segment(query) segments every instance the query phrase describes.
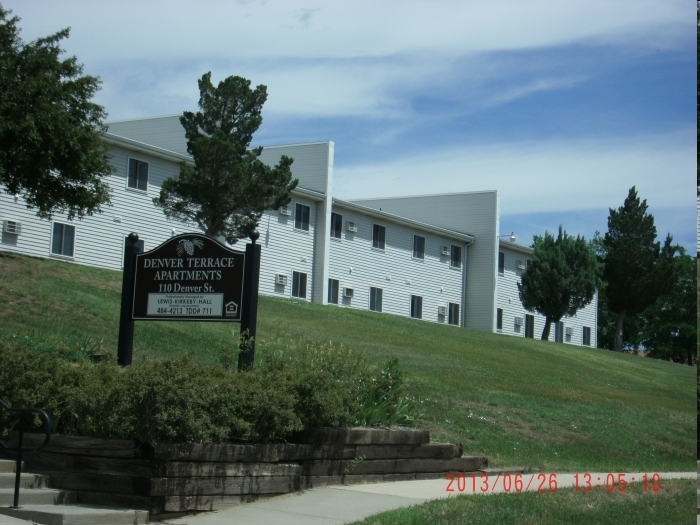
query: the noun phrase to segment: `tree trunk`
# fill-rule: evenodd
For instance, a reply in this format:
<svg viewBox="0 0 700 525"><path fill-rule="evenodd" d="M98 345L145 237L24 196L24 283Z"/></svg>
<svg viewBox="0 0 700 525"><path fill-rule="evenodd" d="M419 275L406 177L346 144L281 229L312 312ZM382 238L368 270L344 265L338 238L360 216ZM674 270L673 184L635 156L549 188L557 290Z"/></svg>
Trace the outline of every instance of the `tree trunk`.
<svg viewBox="0 0 700 525"><path fill-rule="evenodd" d="M545 341L549 339L549 335L551 326L551 321L552 321L550 317L546 317L545 325L542 333L541 340Z"/></svg>
<svg viewBox="0 0 700 525"><path fill-rule="evenodd" d="M614 349L621 352L623 344L623 325L625 316L625 312L623 311L618 314L615 334Z"/></svg>

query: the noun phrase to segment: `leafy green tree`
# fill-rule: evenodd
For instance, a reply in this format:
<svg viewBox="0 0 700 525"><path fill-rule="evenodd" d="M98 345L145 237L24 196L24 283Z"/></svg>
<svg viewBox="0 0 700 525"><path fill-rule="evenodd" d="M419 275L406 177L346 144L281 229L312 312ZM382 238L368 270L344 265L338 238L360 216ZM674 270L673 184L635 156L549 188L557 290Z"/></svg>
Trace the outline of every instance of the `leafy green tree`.
<svg viewBox="0 0 700 525"><path fill-rule="evenodd" d="M640 315L644 323L642 344L649 352L648 356L691 365L696 361L697 327L697 287L696 258L686 255L684 250L680 247L680 255L673 259L675 279L666 293L660 297Z"/></svg>
<svg viewBox="0 0 700 525"><path fill-rule="evenodd" d="M640 202L634 185L630 190L623 206L615 210L609 209L608 229L603 242L605 254L603 278L606 283L607 307L616 317L615 339L614 346L615 350L623 350L625 317L640 314L671 286L675 279L673 258L679 247L671 244L672 236L668 234L662 248L656 240L656 231L653 215L647 213L648 207L645 200Z"/></svg>
<svg viewBox="0 0 700 525"><path fill-rule="evenodd" d="M557 239L546 231L544 237L534 236L534 252L527 269L523 272L518 287L521 302L528 311L536 311L545 316L545 325L541 337L542 341L548 339L552 322L559 322L564 315L571 316L592 301L599 283L598 266L595 254L583 237L579 236L574 238L566 234L560 225Z"/></svg>
<svg viewBox="0 0 700 525"><path fill-rule="evenodd" d="M196 224L209 236L223 236L231 245L256 227L264 210L280 208L291 200L290 193L296 186L297 180L292 180L291 165L294 160L284 155L273 169L258 159L263 147L248 149L253 135L262 123L261 109L267 98L266 87L260 84L252 91L249 80L238 76L230 76L214 87L211 82L211 73L205 73L198 82L200 93L198 113L184 112L180 120L186 132L188 152L193 156L194 166L182 162L179 179L167 179L162 185L160 195L153 200L169 218Z"/></svg>
<svg viewBox="0 0 700 525"><path fill-rule="evenodd" d="M0 189L12 194L19 194L25 199L28 208L37 209L37 216L48 218L56 212L66 212L69 218L80 217L101 211L101 206L109 203L109 189L104 177L113 172L108 148L101 138L102 122L106 115L102 107L90 101L99 88L100 82L97 77L82 75L83 68L74 56L61 60L60 42L69 36L69 28L27 44L19 36L18 19L0 5Z"/></svg>

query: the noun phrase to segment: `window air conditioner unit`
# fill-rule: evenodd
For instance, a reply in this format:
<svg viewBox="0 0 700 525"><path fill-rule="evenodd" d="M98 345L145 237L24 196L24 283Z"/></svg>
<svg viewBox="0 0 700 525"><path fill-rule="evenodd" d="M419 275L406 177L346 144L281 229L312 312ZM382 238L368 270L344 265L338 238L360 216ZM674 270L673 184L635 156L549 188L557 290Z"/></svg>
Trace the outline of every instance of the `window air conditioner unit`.
<svg viewBox="0 0 700 525"><path fill-rule="evenodd" d="M347 230L351 232L357 232L357 227L356 227L354 222L347 221Z"/></svg>
<svg viewBox="0 0 700 525"><path fill-rule="evenodd" d="M565 334L568 336L572 336L573 334L573 328L571 327L566 327L565 330Z"/></svg>
<svg viewBox="0 0 700 525"><path fill-rule="evenodd" d="M280 206L279 213L281 215L290 216L291 214L291 210L286 206L282 206L281 208Z"/></svg>
<svg viewBox="0 0 700 525"><path fill-rule="evenodd" d="M344 289L343 287L343 297L350 298L352 298L354 295L354 289L345 287Z"/></svg>
<svg viewBox="0 0 700 525"><path fill-rule="evenodd" d="M21 223L16 221L8 220L3 220L3 232L10 234L19 235L21 232Z"/></svg>
<svg viewBox="0 0 700 525"><path fill-rule="evenodd" d="M275 277L275 283L278 285L286 286L288 278L287 275L283 274L276 274Z"/></svg>
<svg viewBox="0 0 700 525"><path fill-rule="evenodd" d="M516 268L519 270L525 270L526 268L526 267L523 261L519 260L517 260L516 263Z"/></svg>
<svg viewBox="0 0 700 525"><path fill-rule="evenodd" d="M441 246L441 255L450 255L450 247L445 245Z"/></svg>
<svg viewBox="0 0 700 525"><path fill-rule="evenodd" d="M447 314L447 307L445 306L438 306L438 315L441 316L446 316Z"/></svg>
<svg viewBox="0 0 700 525"><path fill-rule="evenodd" d="M521 317L515 317L515 325L518 326L522 326L523 324L523 318Z"/></svg>

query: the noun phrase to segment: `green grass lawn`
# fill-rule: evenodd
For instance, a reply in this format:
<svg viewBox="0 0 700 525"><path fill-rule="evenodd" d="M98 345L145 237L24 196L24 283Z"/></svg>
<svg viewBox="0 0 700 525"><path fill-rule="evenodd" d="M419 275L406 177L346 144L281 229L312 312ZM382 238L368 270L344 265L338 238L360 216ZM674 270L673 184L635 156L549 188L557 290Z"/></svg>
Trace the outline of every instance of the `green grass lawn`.
<svg viewBox="0 0 700 525"><path fill-rule="evenodd" d="M643 492L641 486L626 491L609 493L604 490L585 493L566 488L555 493L534 493L482 495L464 495L430 502L420 505L382 513L369 517L352 525L451 525L468 523L472 525L510 524L527 525L559 525L565 523L569 525L618 525L627 524L672 525L696 523L693 512L696 486L696 480L665 481L659 493Z"/></svg>
<svg viewBox="0 0 700 525"><path fill-rule="evenodd" d="M364 353L377 364L398 356L406 373L409 393L422 401L423 418L418 423L437 441L463 442L465 453L488 456L491 466L520 465L549 472L690 471L694 470L696 422L691 390L697 368L608 351L498 335L369 312L261 297L259 306L257 351L260 358L282 348L290 337L339 342ZM116 355L122 273L45 260L0 253L0 337L30 337L35 345L60 343L78 346L101 340L102 348ZM134 360L150 359L189 352L205 362L218 362L222 352L234 349L238 326L230 323L136 322Z"/></svg>

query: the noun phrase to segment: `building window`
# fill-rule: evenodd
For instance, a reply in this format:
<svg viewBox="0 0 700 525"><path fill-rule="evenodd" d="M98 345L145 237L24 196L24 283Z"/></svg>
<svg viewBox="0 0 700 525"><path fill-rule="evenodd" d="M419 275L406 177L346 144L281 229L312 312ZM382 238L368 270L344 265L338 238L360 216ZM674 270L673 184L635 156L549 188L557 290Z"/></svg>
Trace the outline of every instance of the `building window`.
<svg viewBox="0 0 700 525"><path fill-rule="evenodd" d="M459 303L449 303L448 308L449 309L448 316L448 323L451 325L459 325Z"/></svg>
<svg viewBox="0 0 700 525"><path fill-rule="evenodd" d="M292 292L292 296L295 297L305 299L306 297L307 279L307 275L308 274L294 271L293 274Z"/></svg>
<svg viewBox="0 0 700 525"><path fill-rule="evenodd" d="M144 191L147 191L148 179L148 164L149 163L131 158L129 160L128 187Z"/></svg>
<svg viewBox="0 0 700 525"><path fill-rule="evenodd" d="M564 323L562 322L556 322L555 325L555 342L559 343L563 343L564 335Z"/></svg>
<svg viewBox="0 0 700 525"><path fill-rule="evenodd" d="M334 238L341 239L342 229L342 215L335 213L331 213L331 237Z"/></svg>
<svg viewBox="0 0 700 525"><path fill-rule="evenodd" d="M591 328L589 327L583 327L582 342L583 346L590 346L591 344Z"/></svg>
<svg viewBox="0 0 700 525"><path fill-rule="evenodd" d="M339 300L339 281L336 279L328 279L328 304L338 304Z"/></svg>
<svg viewBox="0 0 700 525"><path fill-rule="evenodd" d="M530 267L530 261L531 263L530 259L527 259L526 262L526 269Z"/></svg>
<svg viewBox="0 0 700 525"><path fill-rule="evenodd" d="M503 309L499 308L497 310L497 328L498 330L502 330L503 326Z"/></svg>
<svg viewBox="0 0 700 525"><path fill-rule="evenodd" d="M504 274L505 266L505 256L503 252L499 252L498 267L498 273L500 274Z"/></svg>
<svg viewBox="0 0 700 525"><path fill-rule="evenodd" d="M295 211L295 223L294 228L305 231L309 231L309 225L310 207L296 202Z"/></svg>
<svg viewBox="0 0 700 525"><path fill-rule="evenodd" d="M534 338L534 315L526 314L525 317L525 337L530 338Z"/></svg>
<svg viewBox="0 0 700 525"><path fill-rule="evenodd" d="M456 268L461 268L462 263L461 246L451 245L450 254L450 266Z"/></svg>
<svg viewBox="0 0 700 525"><path fill-rule="evenodd" d="M382 304L383 290L380 288L370 287L370 299L369 308L371 311L382 312Z"/></svg>
<svg viewBox="0 0 700 525"><path fill-rule="evenodd" d="M414 235L413 238L413 258L424 259L425 249L425 237Z"/></svg>
<svg viewBox="0 0 700 525"><path fill-rule="evenodd" d="M411 295L411 301L410 316L413 318L422 319L422 296Z"/></svg>
<svg viewBox="0 0 700 525"><path fill-rule="evenodd" d="M385 248L385 227L374 223L373 228L373 248L384 250Z"/></svg>
<svg viewBox="0 0 700 525"><path fill-rule="evenodd" d="M54 222L53 227L52 244L51 253L53 254L74 257L75 226Z"/></svg>

